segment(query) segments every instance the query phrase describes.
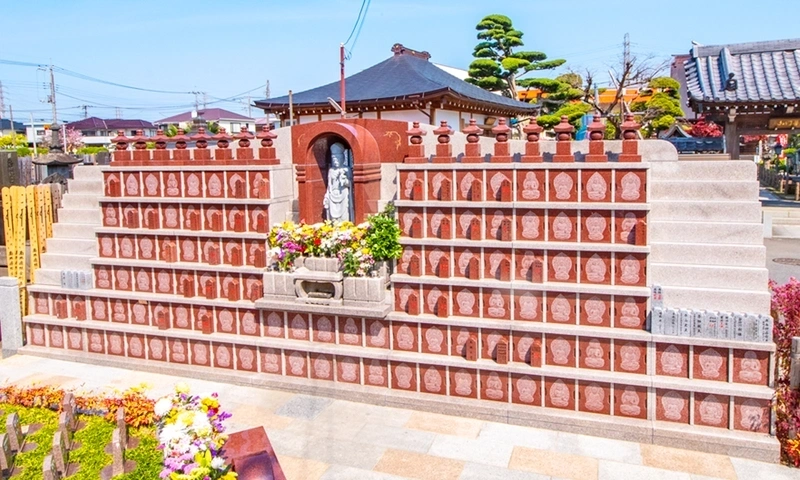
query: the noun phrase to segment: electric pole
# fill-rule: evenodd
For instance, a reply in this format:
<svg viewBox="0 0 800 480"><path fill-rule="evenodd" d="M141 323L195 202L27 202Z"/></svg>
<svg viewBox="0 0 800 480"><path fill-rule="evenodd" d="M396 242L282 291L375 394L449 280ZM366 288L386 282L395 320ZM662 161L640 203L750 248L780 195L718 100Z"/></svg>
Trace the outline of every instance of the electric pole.
<svg viewBox="0 0 800 480"><path fill-rule="evenodd" d="M267 99L271 98L270 91L270 82L268 78L266 81L265 96Z"/></svg>
<svg viewBox="0 0 800 480"><path fill-rule="evenodd" d="M203 98L203 110L207 109L206 108L207 100L207 94L206 92L202 92Z"/></svg>
<svg viewBox="0 0 800 480"><path fill-rule="evenodd" d="M0 118L2 118L4 114L5 109L4 98L4 92L2 83L0 80Z"/></svg>
<svg viewBox="0 0 800 480"><path fill-rule="evenodd" d="M116 107L115 109L115 113L116 119L121 119L122 117L122 110L120 107Z"/></svg>
<svg viewBox="0 0 800 480"><path fill-rule="evenodd" d="M247 116L250 118L252 118L251 113L251 97L249 94L246 98L247 104Z"/></svg>
<svg viewBox="0 0 800 480"><path fill-rule="evenodd" d="M13 113L13 109L11 105L9 105L10 121L10 127L13 144L15 148L17 144L16 140L17 138L17 133L14 126Z"/></svg>
<svg viewBox="0 0 800 480"><path fill-rule="evenodd" d="M57 124L56 94L53 69L52 63L49 68L50 76L50 96L48 102L52 104L52 109L53 125Z"/></svg>
<svg viewBox="0 0 800 480"><path fill-rule="evenodd" d="M80 107L83 111L83 118L88 118L88 105L81 105Z"/></svg>

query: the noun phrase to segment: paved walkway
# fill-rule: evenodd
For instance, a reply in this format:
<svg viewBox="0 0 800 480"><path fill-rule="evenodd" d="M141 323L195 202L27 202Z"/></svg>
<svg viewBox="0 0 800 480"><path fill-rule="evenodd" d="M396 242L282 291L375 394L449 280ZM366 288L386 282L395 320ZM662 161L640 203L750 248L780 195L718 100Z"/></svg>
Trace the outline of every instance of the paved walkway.
<svg viewBox="0 0 800 480"><path fill-rule="evenodd" d="M384 480L410 478L428 480L544 480L553 479L588 480L707 480L712 479L743 480L800 480L800 470L737 458L600 438L364 404L285 392L215 383L201 380L80 364L21 355L0 360L0 384L51 384L78 389L103 390L123 389L145 383L154 397L169 393L177 381L187 382L195 393L219 392L222 407L231 410L230 431L264 425L289 480L345 479L360 480Z"/></svg>

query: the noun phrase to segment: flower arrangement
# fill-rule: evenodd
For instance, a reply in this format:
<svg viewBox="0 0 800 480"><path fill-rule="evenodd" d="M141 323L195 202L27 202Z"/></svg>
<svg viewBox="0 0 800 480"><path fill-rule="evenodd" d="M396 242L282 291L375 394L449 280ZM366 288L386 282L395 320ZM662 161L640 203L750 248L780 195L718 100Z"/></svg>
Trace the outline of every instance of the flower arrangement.
<svg viewBox="0 0 800 480"><path fill-rule="evenodd" d="M402 251L399 242L400 230L394 217L394 206L389 204L383 212L369 217L368 221L357 225L350 222L327 222L312 224L299 224L289 221L274 225L269 232L268 243L271 262L280 271L291 271L294 267L294 260L301 255L336 258L342 262L344 274L351 276L366 276L372 269L376 260L390 260L398 258Z"/></svg>
<svg viewBox="0 0 800 480"><path fill-rule="evenodd" d="M222 449L227 439L223 422L232 415L221 410L216 393L203 397L190 394L187 384L180 383L175 386L175 393L164 397L157 401L154 407L157 423L158 438L164 457L164 467L159 478L173 480L233 480L237 478L236 473L232 472L222 456Z"/></svg>
<svg viewBox="0 0 800 480"><path fill-rule="evenodd" d="M792 337L800 337L800 281L791 277L787 284L778 286L775 282L770 281L770 288L772 292L772 307L774 320L773 331L773 337L776 344L776 391L773 403L776 415L776 433L782 448L782 459L786 464L796 467L800 467L800 392L790 389L790 366Z"/></svg>

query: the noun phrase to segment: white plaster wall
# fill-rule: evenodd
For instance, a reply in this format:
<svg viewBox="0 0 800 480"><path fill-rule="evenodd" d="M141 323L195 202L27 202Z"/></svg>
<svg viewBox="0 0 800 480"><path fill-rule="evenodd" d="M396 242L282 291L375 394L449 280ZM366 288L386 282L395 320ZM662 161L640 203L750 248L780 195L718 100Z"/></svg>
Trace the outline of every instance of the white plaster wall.
<svg viewBox="0 0 800 480"><path fill-rule="evenodd" d="M362 113L361 114L361 118L368 119L378 119L377 112L364 112Z"/></svg>
<svg viewBox="0 0 800 480"><path fill-rule="evenodd" d="M381 111L381 120L395 120L411 122L416 121L425 124L429 123L429 118L421 112L416 110L390 110L386 111Z"/></svg>
<svg viewBox="0 0 800 480"><path fill-rule="evenodd" d="M321 115L321 117L322 121L333 120L339 120L341 119L341 115L337 113L338 114L325 114Z"/></svg>

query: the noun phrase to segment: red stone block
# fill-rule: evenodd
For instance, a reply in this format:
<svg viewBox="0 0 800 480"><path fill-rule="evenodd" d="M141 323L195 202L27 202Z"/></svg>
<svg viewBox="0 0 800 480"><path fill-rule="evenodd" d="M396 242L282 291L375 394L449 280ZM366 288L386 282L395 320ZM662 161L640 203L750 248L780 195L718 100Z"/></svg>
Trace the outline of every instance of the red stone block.
<svg viewBox="0 0 800 480"><path fill-rule="evenodd" d="M125 228L131 229L135 229L139 228L139 213L136 209L125 207Z"/></svg>
<svg viewBox="0 0 800 480"><path fill-rule="evenodd" d="M578 184L577 171L573 170L548 170L549 182L549 200L553 202L576 202L578 198Z"/></svg>
<svg viewBox="0 0 800 480"><path fill-rule="evenodd" d="M338 381L347 383L360 384L361 377L360 370L360 359L353 357L346 357L336 356L336 377Z"/></svg>
<svg viewBox="0 0 800 480"><path fill-rule="evenodd" d="M473 179L468 199L472 201L477 202L483 201L483 194L482 183L480 179L477 178Z"/></svg>
<svg viewBox="0 0 800 480"><path fill-rule="evenodd" d="M444 318L448 317L449 313L449 305L448 300L446 296L442 295L437 299L436 304L436 316L440 318ZM441 261L440 264L441 266Z"/></svg>
<svg viewBox="0 0 800 480"><path fill-rule="evenodd" d="M226 292L226 297L228 301L234 302L240 300L240 288L238 280L232 280L228 286Z"/></svg>
<svg viewBox="0 0 800 480"><path fill-rule="evenodd" d="M502 240L504 233L510 241L510 234L511 236L510 219L512 218L513 214L511 210L498 210L500 209L491 211L487 210L485 214L486 234L487 239L496 240ZM509 220L507 227L508 231L503 233L503 223L505 220Z"/></svg>
<svg viewBox="0 0 800 480"><path fill-rule="evenodd" d="M576 343L574 337L558 335L548 335L546 346L546 361L547 365L567 367L576 367Z"/></svg>
<svg viewBox="0 0 800 480"><path fill-rule="evenodd" d="M763 433L765 434L769 432L770 424L770 401L763 399L749 399L738 397L734 397L734 408L733 429L739 430Z"/></svg>
<svg viewBox="0 0 800 480"><path fill-rule="evenodd" d="M125 335L128 348L128 356L134 358L144 358L146 354L146 350L145 337L140 334L136 334L126 333Z"/></svg>
<svg viewBox="0 0 800 480"><path fill-rule="evenodd" d="M76 320L83 321L87 320L86 303L83 297L72 297L71 302L71 307L72 315Z"/></svg>
<svg viewBox="0 0 800 480"><path fill-rule="evenodd" d="M51 348L58 348L63 349L66 345L65 337L63 328L61 326L49 325L51 326L46 326L48 342Z"/></svg>
<svg viewBox="0 0 800 480"><path fill-rule="evenodd" d="M504 337L497 343L496 350L496 362L500 364L505 364L509 363L510 356L509 351L509 346L508 342Z"/></svg>
<svg viewBox="0 0 800 480"><path fill-rule="evenodd" d="M570 163L575 161L574 156L572 152L571 145L571 141L558 141L556 144L556 152L553 156L553 163Z"/></svg>
<svg viewBox="0 0 800 480"><path fill-rule="evenodd" d="M403 390L416 391L417 387L417 365L412 363L411 364L400 362L392 362L389 366L392 371L392 381L391 388Z"/></svg>
<svg viewBox="0 0 800 480"><path fill-rule="evenodd" d="M400 323L393 323L392 327L393 331L393 350L419 352L418 333L418 327L416 324Z"/></svg>
<svg viewBox="0 0 800 480"><path fill-rule="evenodd" d="M255 310L250 310L238 309L239 319L239 332L244 335L261 336L261 325L259 318L260 313Z"/></svg>
<svg viewBox="0 0 800 480"><path fill-rule="evenodd" d="M623 140L622 145L622 152L619 156L618 162L641 162L642 158L638 151L638 140Z"/></svg>
<svg viewBox="0 0 800 480"><path fill-rule="evenodd" d="M285 370L287 375L291 376L307 378L309 373L307 354L308 353L288 350L285 353Z"/></svg>
<svg viewBox="0 0 800 480"><path fill-rule="evenodd" d="M443 178L440 187L438 191L437 199L441 201L450 201L453 199L452 192L452 181L448 178Z"/></svg>
<svg viewBox="0 0 800 480"><path fill-rule="evenodd" d="M436 145L436 155L432 158L432 163L453 163L454 159L452 156L452 146L449 144L440 144L442 143Z"/></svg>
<svg viewBox="0 0 800 480"><path fill-rule="evenodd" d="M195 283L194 278L190 278L182 278L180 283L181 287L180 289L182 294L184 298L190 298L195 297Z"/></svg>
<svg viewBox="0 0 800 480"><path fill-rule="evenodd" d="M575 410L575 389L574 380L568 379L545 378L544 406L551 408L556 408L568 410Z"/></svg>
<svg viewBox="0 0 800 480"><path fill-rule="evenodd" d="M267 265L267 255L266 250L263 246L259 246L255 251L254 256L254 266L258 268L265 268Z"/></svg>
<svg viewBox="0 0 800 480"><path fill-rule="evenodd" d="M141 192L139 176L139 172L133 172L129 173L121 173L124 191L124 195L127 197L137 197L141 196Z"/></svg>
<svg viewBox="0 0 800 480"><path fill-rule="evenodd" d="M45 329L43 325L35 324L28 324L27 336L28 340L32 345L43 346L45 345Z"/></svg>
<svg viewBox="0 0 800 480"><path fill-rule="evenodd" d="M311 378L322 380L333 380L334 376L334 363L332 357L322 354L312 354L311 367Z"/></svg>
<svg viewBox="0 0 800 480"><path fill-rule="evenodd" d="M413 191L415 183L418 179L418 175L423 176L422 172L418 173L415 171L399 171L398 192L399 199L404 200L414 200Z"/></svg>
<svg viewBox="0 0 800 480"><path fill-rule="evenodd" d="M418 179L413 182L411 192L410 199L419 201L424 200L423 191L423 185L422 180Z"/></svg>
<svg viewBox="0 0 800 480"><path fill-rule="evenodd" d="M465 349L465 356L468 361L477 361L479 354L477 338L475 335L470 334L466 342Z"/></svg>
<svg viewBox="0 0 800 480"><path fill-rule="evenodd" d="M581 337L579 341L579 364L580 368L584 368L611 371L611 353L610 340L603 338L591 338Z"/></svg>
<svg viewBox="0 0 800 480"><path fill-rule="evenodd" d="M174 241L169 241L162 247L162 259L167 263L174 263L179 261L178 253L177 249L177 245Z"/></svg>
<svg viewBox="0 0 800 480"><path fill-rule="evenodd" d="M689 348L687 345L673 344L656 344L656 375L661 375L688 378Z"/></svg>
<svg viewBox="0 0 800 480"><path fill-rule="evenodd" d="M148 336L146 337L147 353L147 358L151 360L166 362L167 358L167 349L166 340L164 337Z"/></svg>
<svg viewBox="0 0 800 480"><path fill-rule="evenodd" d="M209 334L213 333L214 327L211 315L208 312L199 316L197 328L204 334Z"/></svg>
<svg viewBox="0 0 800 480"><path fill-rule="evenodd" d="M111 197L121 197L121 185L118 174L106 172L104 175L105 185L106 187L105 192L106 196Z"/></svg>
<svg viewBox="0 0 800 480"><path fill-rule="evenodd" d="M166 330L170 328L169 319L166 310L159 310L155 316L156 320L156 324L159 330Z"/></svg>
<svg viewBox="0 0 800 480"><path fill-rule="evenodd" d="M206 280L204 283L203 294L206 299L212 300L217 298L217 285L215 280Z"/></svg>
<svg viewBox="0 0 800 480"><path fill-rule="evenodd" d="M253 302L263 297L263 283L259 280L248 280L248 299Z"/></svg>
<svg viewBox="0 0 800 480"><path fill-rule="evenodd" d="M470 240L477 241L481 240L481 223L479 217L473 217L469 223L468 238Z"/></svg>
<svg viewBox="0 0 800 480"><path fill-rule="evenodd" d="M611 183L612 170L581 170L581 177L582 189L581 202L611 202Z"/></svg>
<svg viewBox="0 0 800 480"><path fill-rule="evenodd" d="M447 391L446 370L444 366L424 365L419 365L420 379L420 391L423 393L446 395Z"/></svg>
<svg viewBox="0 0 800 480"><path fill-rule="evenodd" d="M647 186L646 180L647 176L645 170L615 170L615 202L622 203L642 203L646 202L647 196L646 194Z"/></svg>
<svg viewBox="0 0 800 480"><path fill-rule="evenodd" d="M646 344L641 342L617 340L614 345L615 354L614 371L619 372L642 374L646 374Z"/></svg>
<svg viewBox="0 0 800 480"><path fill-rule="evenodd" d="M728 349L699 346L695 346L693 354L693 378L697 379L728 382Z"/></svg>
<svg viewBox="0 0 800 480"><path fill-rule="evenodd" d="M607 243L611 241L611 221L610 212L600 210L596 211L590 210L583 210L581 213L581 221L583 224L581 235L581 242L603 243Z"/></svg>
<svg viewBox="0 0 800 480"><path fill-rule="evenodd" d="M500 402L508 402L508 390L509 386L508 379L508 373L504 372L482 371L480 372L481 398L484 399Z"/></svg>
<svg viewBox="0 0 800 480"><path fill-rule="evenodd" d="M221 212L210 212L210 230L216 232L220 232L224 230L223 223L223 216Z"/></svg>
<svg viewBox="0 0 800 480"><path fill-rule="evenodd" d="M614 313L615 318L614 325L617 328L629 328L639 330L645 329L647 310L647 297L642 297L616 296Z"/></svg>
<svg viewBox="0 0 800 480"><path fill-rule="evenodd" d="M759 385L767 385L769 378L769 353L762 351L740 350L734 350L733 361L733 381L739 383L743 383Z"/></svg>
<svg viewBox="0 0 800 480"><path fill-rule="evenodd" d="M458 201L469 201L471 197L473 183L475 179L482 178L482 171L467 171L461 170L456 172L456 183L454 186L456 195L455 200Z"/></svg>
<svg viewBox="0 0 800 480"><path fill-rule="evenodd" d="M106 342L108 346L108 353L112 355L124 356L124 334L117 332L106 332Z"/></svg>
<svg viewBox="0 0 800 480"><path fill-rule="evenodd" d="M443 287L424 285L423 288L422 297L424 301L422 313L433 315L437 315L438 310L437 309L439 298L443 296L447 296L447 287Z"/></svg>
<svg viewBox="0 0 800 480"><path fill-rule="evenodd" d="M234 369L234 357L233 346L229 344L217 344L213 346L213 361L214 367L229 369Z"/></svg>
<svg viewBox="0 0 800 480"><path fill-rule="evenodd" d="M54 310L56 318L60 319L64 319L68 318L67 301L59 296L54 300Z"/></svg>
<svg viewBox="0 0 800 480"><path fill-rule="evenodd" d="M534 367L542 367L542 338L541 334L529 333L519 333L514 336L513 347L514 345L513 360L516 362L524 363Z"/></svg>
<svg viewBox="0 0 800 480"><path fill-rule="evenodd" d="M614 415L643 419L647 419L647 388L638 386L614 385Z"/></svg>
<svg viewBox="0 0 800 480"><path fill-rule="evenodd" d="M540 406L542 405L542 398L541 377L534 375L527 375L511 373L511 399L513 403L518 404Z"/></svg>
<svg viewBox="0 0 800 480"><path fill-rule="evenodd" d="M615 284L627 286L644 286L646 281L646 254L641 254L633 253L629 254L623 253L615 253Z"/></svg>
<svg viewBox="0 0 800 480"><path fill-rule="evenodd" d="M220 254L220 249L218 245L214 244L209 247L206 252L204 252L206 256L206 260L209 265L218 265L221 263Z"/></svg>
<svg viewBox="0 0 800 480"><path fill-rule="evenodd" d="M211 350L209 342L194 340L190 340L191 353L190 360L193 365L206 366L210 365Z"/></svg>
<svg viewBox="0 0 800 480"><path fill-rule="evenodd" d="M580 325L585 325L601 327L611 327L611 316L614 308L610 296L604 295L581 294L579 307L580 321Z"/></svg>
<svg viewBox="0 0 800 480"><path fill-rule="evenodd" d="M611 254L608 252L598 252L580 251L581 277L580 283L591 284L610 284L612 276L611 267Z"/></svg>
<svg viewBox="0 0 800 480"><path fill-rule="evenodd" d="M548 217L550 227L548 237L549 241L564 242L574 242L578 240L578 212L571 210L549 210Z"/></svg>
<svg viewBox="0 0 800 480"><path fill-rule="evenodd" d="M645 221L640 218L635 226L634 231L635 245L640 246L647 246L647 225Z"/></svg>
<svg viewBox="0 0 800 480"><path fill-rule="evenodd" d="M504 320L510 319L511 308L510 307L511 304L508 290L484 288L482 289L483 301L483 314L484 318L488 318Z"/></svg>
<svg viewBox="0 0 800 480"><path fill-rule="evenodd" d="M372 359L368 361L364 359L364 370L365 384L373 386L388 387L388 362L385 361Z"/></svg>
<svg viewBox="0 0 800 480"><path fill-rule="evenodd" d="M409 232L409 236L412 238L423 238L422 222L419 216L415 216L411 221L411 226Z"/></svg>
<svg viewBox="0 0 800 480"><path fill-rule="evenodd" d="M729 397L726 395L722 395L706 394L699 392L695 392L694 403L694 424L728 429Z"/></svg>
<svg viewBox="0 0 800 480"><path fill-rule="evenodd" d="M170 363L189 364L189 352L188 341L185 339L171 339L167 342L169 349L169 359Z"/></svg>
<svg viewBox="0 0 800 480"><path fill-rule="evenodd" d="M121 226L120 212L120 208L119 204L110 204L104 203L102 208L103 214L103 225L107 227L117 227Z"/></svg>
<svg viewBox="0 0 800 480"><path fill-rule="evenodd" d="M579 410L585 412L610 415L611 411L611 400L610 385L606 383L589 382L581 381L578 387L580 401L579 406Z"/></svg>
<svg viewBox="0 0 800 480"><path fill-rule="evenodd" d="M131 270L127 267L113 267L115 281L114 284L114 289L119 290L124 290L129 291L133 289L133 285L135 281L132 277Z"/></svg>
<svg viewBox="0 0 800 480"><path fill-rule="evenodd" d="M519 170L516 172L517 192L517 201L524 202L545 201L545 189L546 185L545 176L545 170L529 170L527 171Z"/></svg>
<svg viewBox="0 0 800 480"><path fill-rule="evenodd" d="M254 231L258 233L267 233L269 229L267 213L260 207L254 207L250 212L250 216L252 221L251 228Z"/></svg>
<svg viewBox="0 0 800 480"><path fill-rule="evenodd" d="M534 321L541 322L543 319L543 302L541 292L535 291L524 291L518 290L514 292L515 300L515 319L523 321Z"/></svg>
<svg viewBox="0 0 800 480"><path fill-rule="evenodd" d="M450 263L449 258L445 255L440 258L436 267L436 275L440 278L450 278Z"/></svg>
<svg viewBox="0 0 800 480"><path fill-rule="evenodd" d="M450 367L450 396L466 398L478 398L478 387L477 372L471 369L455 368Z"/></svg>
<svg viewBox="0 0 800 480"><path fill-rule="evenodd" d="M244 179L234 179L233 181L232 190L233 198L242 199L247 198L247 188Z"/></svg>
<svg viewBox="0 0 800 480"><path fill-rule="evenodd" d="M548 281L552 282L577 283L577 257L576 252L564 251L556 251L552 250L548 252L549 271L548 269Z"/></svg>
<svg viewBox="0 0 800 480"><path fill-rule="evenodd" d="M186 222L189 230L195 231L199 231L201 228L200 213L196 210L188 211L186 216L187 220Z"/></svg>

